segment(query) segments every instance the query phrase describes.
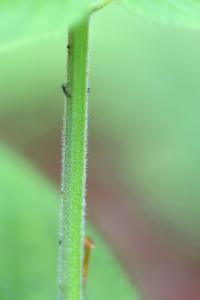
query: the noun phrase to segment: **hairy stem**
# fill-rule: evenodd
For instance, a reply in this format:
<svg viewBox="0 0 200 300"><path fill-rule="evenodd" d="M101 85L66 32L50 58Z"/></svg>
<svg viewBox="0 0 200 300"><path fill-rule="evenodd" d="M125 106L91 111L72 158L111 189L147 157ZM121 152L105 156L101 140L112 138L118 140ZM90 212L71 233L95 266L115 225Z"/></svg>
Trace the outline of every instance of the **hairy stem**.
<svg viewBox="0 0 200 300"><path fill-rule="evenodd" d="M68 38L68 52L67 85L64 89L66 96L65 102L64 123L63 148L62 184L61 213L60 239L59 276L59 300L78 300L82 299L82 279L83 257L84 224L85 206L85 193L86 171L87 137L88 111L88 69L87 65L88 57L88 38L89 18L85 17L82 21L74 25L69 29Z"/></svg>

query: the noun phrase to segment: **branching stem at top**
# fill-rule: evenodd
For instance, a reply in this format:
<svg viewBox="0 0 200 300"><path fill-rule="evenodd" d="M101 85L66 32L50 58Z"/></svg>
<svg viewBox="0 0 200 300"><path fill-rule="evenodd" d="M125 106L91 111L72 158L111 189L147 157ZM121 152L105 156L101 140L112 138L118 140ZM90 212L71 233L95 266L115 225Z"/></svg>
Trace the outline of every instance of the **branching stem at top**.
<svg viewBox="0 0 200 300"><path fill-rule="evenodd" d="M101 9L109 4L110 4L114 1L112 0L105 0L101 2L93 5L92 8L92 12L95 12Z"/></svg>

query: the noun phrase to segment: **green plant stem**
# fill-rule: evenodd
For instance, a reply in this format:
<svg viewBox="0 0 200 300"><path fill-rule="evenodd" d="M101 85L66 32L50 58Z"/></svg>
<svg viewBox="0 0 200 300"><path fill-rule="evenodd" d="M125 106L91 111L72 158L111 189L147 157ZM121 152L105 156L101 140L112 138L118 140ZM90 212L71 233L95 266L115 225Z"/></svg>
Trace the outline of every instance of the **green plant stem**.
<svg viewBox="0 0 200 300"><path fill-rule="evenodd" d="M83 252L84 227L85 209L85 193L86 171L87 135L88 113L88 68L87 64L88 58L88 39L89 17L85 17L82 21L74 25L69 29L68 38L68 54L67 81L64 118L63 155L61 211L60 242L59 273L59 300L78 300L82 299L82 274Z"/></svg>
<svg viewBox="0 0 200 300"><path fill-rule="evenodd" d="M107 5L112 3L114 1L112 0L103 0L102 2L93 4L92 7L91 11L94 13L95 12L102 9L103 7L107 6Z"/></svg>

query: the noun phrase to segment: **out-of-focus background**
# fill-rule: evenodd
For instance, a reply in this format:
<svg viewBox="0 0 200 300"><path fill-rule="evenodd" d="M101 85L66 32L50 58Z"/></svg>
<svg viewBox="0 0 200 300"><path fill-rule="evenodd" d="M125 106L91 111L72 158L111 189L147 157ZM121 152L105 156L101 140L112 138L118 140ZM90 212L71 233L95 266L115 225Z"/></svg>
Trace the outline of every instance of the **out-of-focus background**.
<svg viewBox="0 0 200 300"><path fill-rule="evenodd" d="M166 26L138 15L131 14L122 7L115 5L111 5L93 16L91 24L90 75L89 151L87 193L87 217L98 229L123 265L130 278L138 288L143 298L149 300L179 300L200 299L200 236L199 232L200 220L200 190L199 186L200 166L199 144L200 112L200 32L171 26ZM66 36L54 36L42 38L0 52L0 140L27 158L59 188L60 176L61 135L63 102L64 96L61 90L61 85L66 79Z"/></svg>

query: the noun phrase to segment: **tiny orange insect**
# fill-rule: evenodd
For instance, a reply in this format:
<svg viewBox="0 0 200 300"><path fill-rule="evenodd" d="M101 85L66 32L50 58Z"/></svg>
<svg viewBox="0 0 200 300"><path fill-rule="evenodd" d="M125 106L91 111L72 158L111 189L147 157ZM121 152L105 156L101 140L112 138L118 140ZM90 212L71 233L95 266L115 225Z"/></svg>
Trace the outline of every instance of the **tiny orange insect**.
<svg viewBox="0 0 200 300"><path fill-rule="evenodd" d="M86 236L84 240L84 251L83 268L83 285L85 285L86 280L88 272L89 264L91 253L91 252L94 247L93 241L88 237Z"/></svg>

